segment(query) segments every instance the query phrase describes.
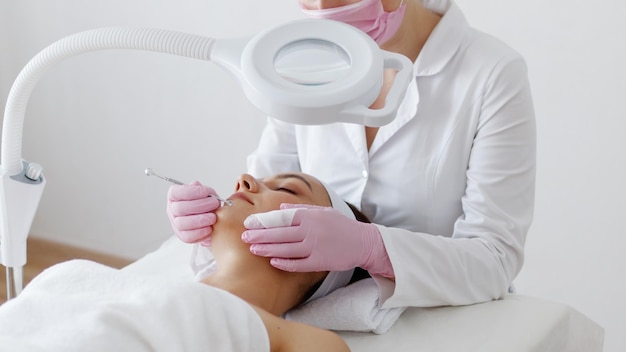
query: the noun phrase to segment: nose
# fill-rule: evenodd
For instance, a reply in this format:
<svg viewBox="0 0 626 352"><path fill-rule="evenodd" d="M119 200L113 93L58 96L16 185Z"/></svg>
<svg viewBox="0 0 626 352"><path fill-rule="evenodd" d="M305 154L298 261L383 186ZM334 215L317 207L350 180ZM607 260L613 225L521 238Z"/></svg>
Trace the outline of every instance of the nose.
<svg viewBox="0 0 626 352"><path fill-rule="evenodd" d="M245 173L244 173L237 178L237 184L235 188L235 191L243 191L252 192L256 193L258 191L259 187L259 186L255 178L249 174Z"/></svg>

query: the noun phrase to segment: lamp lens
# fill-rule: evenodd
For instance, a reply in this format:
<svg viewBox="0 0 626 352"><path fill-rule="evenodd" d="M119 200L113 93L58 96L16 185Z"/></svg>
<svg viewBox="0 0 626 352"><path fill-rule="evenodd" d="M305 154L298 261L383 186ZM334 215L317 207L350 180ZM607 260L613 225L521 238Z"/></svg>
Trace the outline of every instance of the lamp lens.
<svg viewBox="0 0 626 352"><path fill-rule="evenodd" d="M351 62L350 57L344 49L336 44L325 40L313 39L304 39L291 42L280 49L274 59L274 67L279 76L293 83L301 85L313 86L329 84L347 76L351 67Z"/></svg>

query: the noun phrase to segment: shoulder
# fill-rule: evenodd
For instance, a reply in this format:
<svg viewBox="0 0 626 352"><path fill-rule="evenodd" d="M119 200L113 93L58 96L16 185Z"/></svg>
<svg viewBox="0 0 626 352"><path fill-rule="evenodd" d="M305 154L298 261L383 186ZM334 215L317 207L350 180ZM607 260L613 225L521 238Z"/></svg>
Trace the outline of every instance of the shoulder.
<svg viewBox="0 0 626 352"><path fill-rule="evenodd" d="M310 351L349 352L350 349L340 336L333 332L327 330L321 329L305 324L286 320L273 315L262 309L254 307L257 312L263 321L269 337L272 352L288 352L292 351L305 352Z"/></svg>
<svg viewBox="0 0 626 352"><path fill-rule="evenodd" d="M515 60L523 60L522 55L510 45L500 38L495 35L484 32L472 26L467 20L458 6L454 4L450 8L448 15L452 17L450 26L455 27L455 29L450 31L453 33L456 31L459 39L459 50L462 52L468 52L474 55L480 56L483 60L488 61L491 59L496 60L500 60L503 58L509 58Z"/></svg>
<svg viewBox="0 0 626 352"><path fill-rule="evenodd" d="M501 39L493 35L471 28L466 39L461 46L460 51L466 53L469 57L473 57L480 60L484 63L493 65L498 63L509 62L524 62L525 60L520 52L519 52Z"/></svg>
<svg viewBox="0 0 626 352"><path fill-rule="evenodd" d="M499 38L470 26L458 7L452 6L431 34L415 63L417 77L427 77L432 76L441 79L451 79L457 82L467 79L468 83L481 85L485 84L485 80L502 70L507 70L509 66L514 70L520 70L521 75L525 73L525 60L519 52Z"/></svg>

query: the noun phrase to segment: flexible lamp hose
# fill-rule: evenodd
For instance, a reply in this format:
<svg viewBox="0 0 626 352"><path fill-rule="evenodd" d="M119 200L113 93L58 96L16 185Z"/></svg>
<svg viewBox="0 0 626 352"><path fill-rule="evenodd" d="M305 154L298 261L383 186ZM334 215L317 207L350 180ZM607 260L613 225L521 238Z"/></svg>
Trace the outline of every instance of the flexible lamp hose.
<svg viewBox="0 0 626 352"><path fill-rule="evenodd" d="M165 53L208 61L215 40L211 38L168 30L127 27L113 27L90 30L68 36L50 45L30 60L17 77L10 91L5 108L0 159L0 243L1 250L0 261L7 269L7 292L9 300L21 292L23 279L22 269L26 262L26 241L46 182L37 165L22 160L22 139L24 118L28 100L37 82L48 69L67 58L92 51L112 49L134 49Z"/></svg>
<svg viewBox="0 0 626 352"><path fill-rule="evenodd" d="M52 44L33 57L19 74L10 91L5 110L2 139L1 159L2 165L11 175L21 172L22 166L21 156L23 123L27 102L36 84L43 74L54 65L70 57L93 51L112 49L134 49L165 53L208 61L215 39L186 33L157 29L117 27L90 30L74 34L64 38Z"/></svg>

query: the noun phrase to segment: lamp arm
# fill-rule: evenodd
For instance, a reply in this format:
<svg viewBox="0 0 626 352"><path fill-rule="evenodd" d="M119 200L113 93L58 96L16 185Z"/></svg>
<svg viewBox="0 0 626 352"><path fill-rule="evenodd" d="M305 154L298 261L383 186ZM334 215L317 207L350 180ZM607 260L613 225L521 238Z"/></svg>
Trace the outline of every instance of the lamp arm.
<svg viewBox="0 0 626 352"><path fill-rule="evenodd" d="M80 32L61 39L50 45L30 60L17 77L10 91L5 109L0 160L4 169L11 175L19 173L22 169L22 162L21 158L23 121L28 100L36 84L42 75L52 66L70 57L93 51L112 49L135 49L165 53L208 61L215 39L202 36L168 30L131 27L107 27Z"/></svg>

